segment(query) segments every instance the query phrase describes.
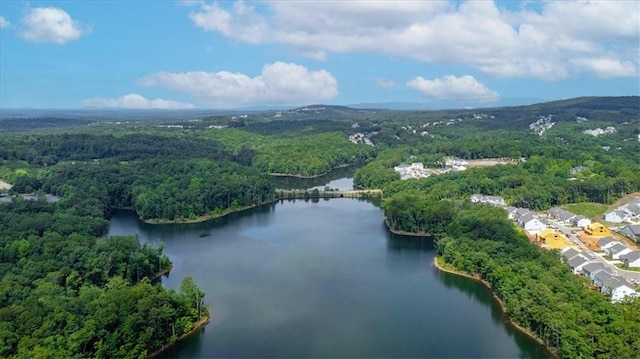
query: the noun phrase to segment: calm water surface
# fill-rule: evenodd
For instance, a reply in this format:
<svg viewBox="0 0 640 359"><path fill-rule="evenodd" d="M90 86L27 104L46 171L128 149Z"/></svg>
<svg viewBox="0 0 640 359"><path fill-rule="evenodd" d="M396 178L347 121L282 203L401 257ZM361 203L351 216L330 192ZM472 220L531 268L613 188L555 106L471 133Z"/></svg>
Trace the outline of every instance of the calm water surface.
<svg viewBox="0 0 640 359"><path fill-rule="evenodd" d="M547 357L545 351L533 341L504 324L504 318L486 289L476 282L438 272L432 265L435 253L431 238L394 236L384 228L382 210L367 201L352 199L332 199L316 201L279 202L210 222L188 225L149 225L139 222L132 212L117 212L111 220L110 235L138 235L141 241L162 241L174 265L171 275L162 281L167 287L177 288L183 275L191 275L206 293L205 303L214 313L211 322L198 334L180 343L160 357L167 358L272 357L290 358L307 357L404 357L437 358L447 357L522 358Z"/></svg>

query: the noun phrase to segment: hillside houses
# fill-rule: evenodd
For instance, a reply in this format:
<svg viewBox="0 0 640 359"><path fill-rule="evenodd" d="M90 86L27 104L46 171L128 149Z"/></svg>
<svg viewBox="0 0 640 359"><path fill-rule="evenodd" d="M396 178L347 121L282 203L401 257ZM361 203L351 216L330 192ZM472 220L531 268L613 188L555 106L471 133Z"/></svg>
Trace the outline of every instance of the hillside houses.
<svg viewBox="0 0 640 359"><path fill-rule="evenodd" d="M640 223L640 198L635 198L627 204L621 206L614 210L607 212L603 215L604 220L608 222L615 223L621 223L626 222L634 224Z"/></svg>
<svg viewBox="0 0 640 359"><path fill-rule="evenodd" d="M604 214L604 220L608 222L615 223L621 223L627 220L631 217L625 212L621 210L614 210L616 211L611 211Z"/></svg>
<svg viewBox="0 0 640 359"><path fill-rule="evenodd" d="M640 267L640 251L632 251L630 252L619 256L619 260L627 267Z"/></svg>
<svg viewBox="0 0 640 359"><path fill-rule="evenodd" d="M610 296L610 300L614 303L619 302L630 296L638 296L640 295L635 289L634 285L622 277L614 275L612 271L603 264L589 261L589 259L574 249L570 248L566 248L560 252L566 264L571 268L573 273L579 275L583 275L591 280L593 285L606 295Z"/></svg>
<svg viewBox="0 0 640 359"><path fill-rule="evenodd" d="M625 235L635 242L640 242L640 224L632 224L634 225L629 225L624 227L619 230L619 232Z"/></svg>
<svg viewBox="0 0 640 359"><path fill-rule="evenodd" d="M558 207L555 207L548 210L547 213L548 216L563 224L571 224L573 219L577 216L573 213L565 210Z"/></svg>
<svg viewBox="0 0 640 359"><path fill-rule="evenodd" d="M529 212L517 219L519 225L526 231L532 234L537 234L546 228L547 228L547 223L543 219L533 212Z"/></svg>
<svg viewBox="0 0 640 359"><path fill-rule="evenodd" d="M538 120L534 122L529 125L530 130L536 134L541 135L548 129L549 129L555 125L555 122L551 122L553 115L550 115L546 116L541 116Z"/></svg>
<svg viewBox="0 0 640 359"><path fill-rule="evenodd" d="M590 135L596 137L603 135L606 135L615 133L616 131L615 127L611 126L607 126L609 127L602 128L588 129L583 131L584 134Z"/></svg>
<svg viewBox="0 0 640 359"><path fill-rule="evenodd" d="M513 220L530 235L534 235L537 242L544 248L560 250L562 259L575 275L584 275L599 291L608 296L612 302L620 302L631 296L640 296L636 290L634 284L617 275L618 271L612 263L602 262L602 259L597 259L594 253L588 252L582 253L578 246L572 246L569 238L556 225L528 209L508 206L505 209L509 219ZM547 217L564 224L577 226L585 228L585 232L596 237L601 237L596 243L603 253L618 263L622 263L630 267L640 266L640 251L634 251L612 237L611 233L607 227L598 222L592 223L587 217L579 216L560 208L553 208L547 211ZM479 195L473 195L472 200L479 204L485 196ZM634 226L634 230L640 230Z"/></svg>

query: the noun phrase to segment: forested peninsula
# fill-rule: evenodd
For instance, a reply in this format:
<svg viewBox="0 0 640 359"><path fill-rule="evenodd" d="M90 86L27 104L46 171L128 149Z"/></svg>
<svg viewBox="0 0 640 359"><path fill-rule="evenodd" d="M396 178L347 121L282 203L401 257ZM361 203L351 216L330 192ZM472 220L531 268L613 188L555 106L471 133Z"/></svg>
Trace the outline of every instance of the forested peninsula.
<svg viewBox="0 0 640 359"><path fill-rule="evenodd" d="M328 106L309 107L278 112L251 112L242 117L220 114L189 119L130 119L78 115L74 118L0 118L0 180L9 184L0 190L0 357L145 357L177 340L209 316L202 290L187 276L177 291L163 287L157 277L172 268L161 243L140 243L136 237L105 237L109 216L118 208L129 208L146 222L191 222L215 217L277 199L276 173L310 178L344 166L358 166L353 181L360 189L382 189L385 217L392 231L438 234L437 252L452 268L484 279L503 302L510 319L542 340L558 357L635 358L640 350L640 300L611 304L604 295L586 288L586 283L561 262L558 252L541 250L517 230L502 209L468 203L471 194L500 195L511 205L539 211L570 203L598 202L605 205L640 189L639 97L610 98L582 98L521 107L470 110L418 111L362 110ZM450 171L447 164L451 160L491 159L509 159L509 164ZM394 168L419 162L431 174L403 180ZM594 130L612 127L605 135L592 136Z"/></svg>

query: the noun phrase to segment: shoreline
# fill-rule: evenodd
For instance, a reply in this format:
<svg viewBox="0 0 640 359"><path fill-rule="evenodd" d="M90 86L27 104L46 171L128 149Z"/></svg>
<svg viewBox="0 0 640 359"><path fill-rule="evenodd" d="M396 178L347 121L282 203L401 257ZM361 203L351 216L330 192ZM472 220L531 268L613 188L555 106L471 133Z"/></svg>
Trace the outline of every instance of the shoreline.
<svg viewBox="0 0 640 359"><path fill-rule="evenodd" d="M334 170L342 168L353 166L358 164L343 164L335 167L334 167L328 171L324 172L320 174L307 176L301 175L282 173L264 173L267 175L275 177L287 177L305 179L312 179L321 177L329 174Z"/></svg>
<svg viewBox="0 0 640 359"><path fill-rule="evenodd" d="M384 221L385 225L390 232L394 234L399 235L417 237L437 237L440 235L431 233L423 232L408 232L400 230L396 230L391 227L389 223L387 218L385 216Z"/></svg>
<svg viewBox="0 0 640 359"><path fill-rule="evenodd" d="M560 358L545 342L536 335L512 320L506 312L506 307L504 303L493 290L490 284L477 275L473 275L453 269L445 268L438 263L438 260L442 258L435 255L433 262L434 267L441 272L466 278L481 282L490 292L492 297L498 304L502 313L507 320L507 323L515 329L520 332L531 338L544 347L547 352L552 358L556 359Z"/></svg>
<svg viewBox="0 0 640 359"><path fill-rule="evenodd" d="M211 315L210 309L206 316L196 323L194 327L189 331L183 334L179 337L173 342L168 344L163 345L162 347L157 349L150 354L145 357L149 359L153 358L172 347L177 343L182 340L193 335L202 329L209 323Z"/></svg>
<svg viewBox="0 0 640 359"><path fill-rule="evenodd" d="M211 215L207 215L199 216L194 219L184 219L172 220L160 219L140 219L143 223L156 225L157 224L189 224L200 223L208 221L214 219L221 218L229 215L233 213L237 213L263 205L275 202L280 200L282 198L275 198L273 199L247 206L241 207L237 209L228 209L219 214Z"/></svg>

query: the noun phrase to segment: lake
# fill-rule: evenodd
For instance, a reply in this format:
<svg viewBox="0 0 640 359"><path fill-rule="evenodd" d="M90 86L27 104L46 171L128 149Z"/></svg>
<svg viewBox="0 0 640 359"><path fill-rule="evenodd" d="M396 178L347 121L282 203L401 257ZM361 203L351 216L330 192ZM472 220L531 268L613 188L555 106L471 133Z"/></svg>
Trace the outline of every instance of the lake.
<svg viewBox="0 0 640 359"><path fill-rule="evenodd" d="M432 238L396 236L387 230L383 222L383 211L370 200L348 199L281 201L211 221L197 224L151 225L139 222L133 212L123 211L115 213L111 220L109 235L138 235L142 242L162 241L174 266L169 277L163 279L163 284L176 290L183 276L190 275L206 293L205 303L212 311L212 321L199 333L181 342L159 357L164 358L267 357L291 358L308 357L416 357L531 358L549 356L539 344L505 324L505 318L488 290L479 283L437 271L432 265L435 254Z"/></svg>

